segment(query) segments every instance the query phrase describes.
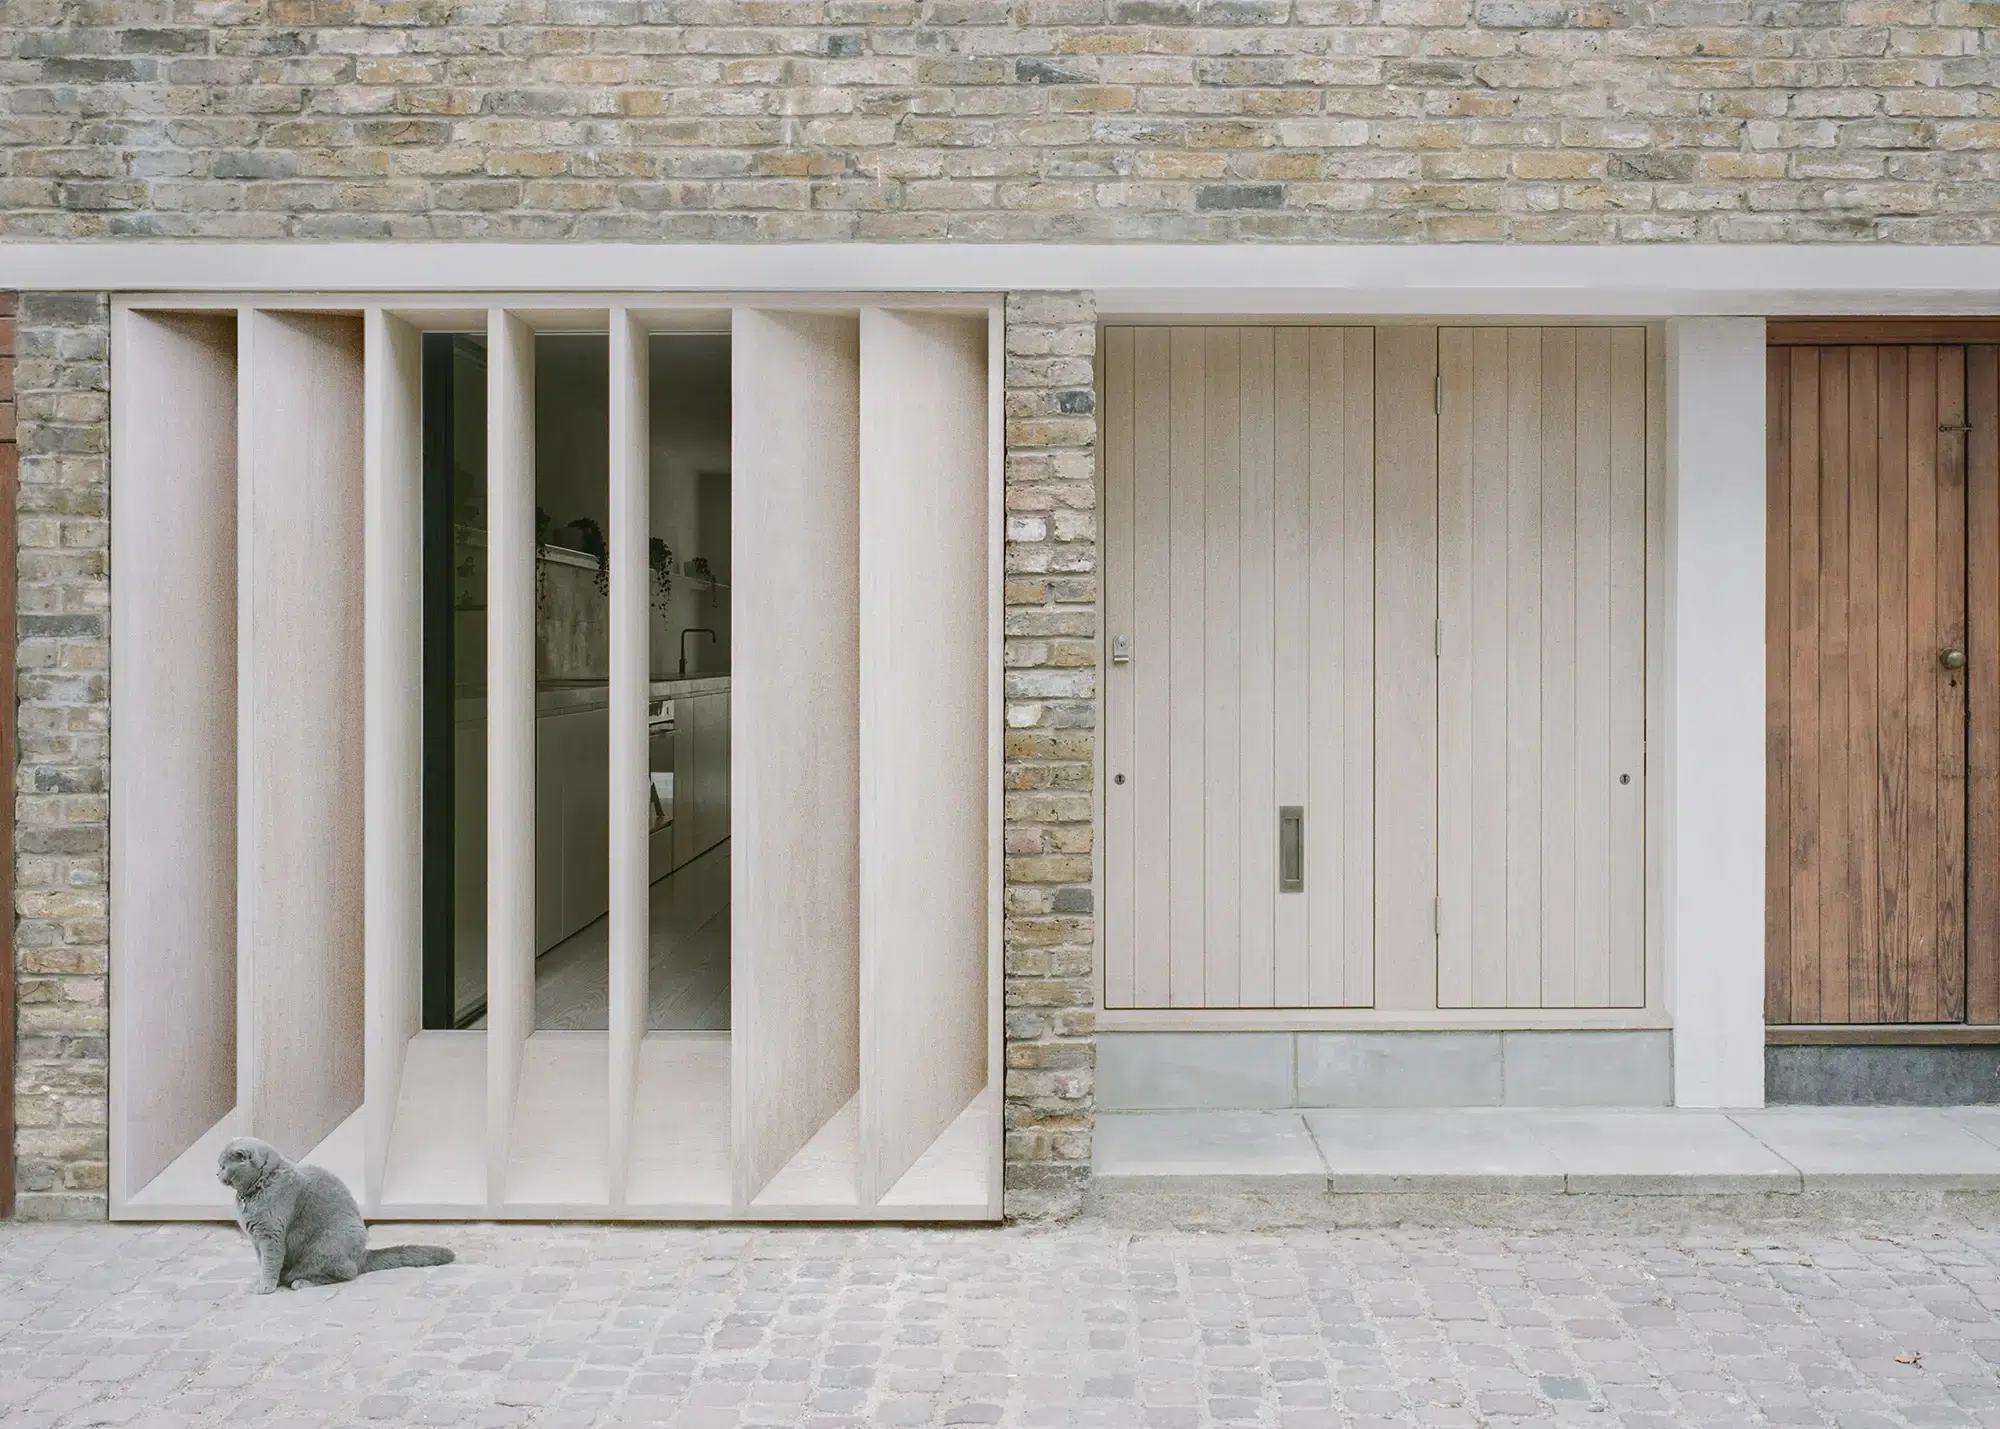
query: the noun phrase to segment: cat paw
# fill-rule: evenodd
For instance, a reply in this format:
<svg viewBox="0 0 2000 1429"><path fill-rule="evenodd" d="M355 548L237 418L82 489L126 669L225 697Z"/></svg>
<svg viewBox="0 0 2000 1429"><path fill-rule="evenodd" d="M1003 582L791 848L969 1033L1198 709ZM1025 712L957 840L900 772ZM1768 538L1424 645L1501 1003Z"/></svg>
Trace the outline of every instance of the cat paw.
<svg viewBox="0 0 2000 1429"><path fill-rule="evenodd" d="M275 1284L264 1284L260 1283L256 1288L255 1293L262 1295L274 1293L279 1287Z"/></svg>

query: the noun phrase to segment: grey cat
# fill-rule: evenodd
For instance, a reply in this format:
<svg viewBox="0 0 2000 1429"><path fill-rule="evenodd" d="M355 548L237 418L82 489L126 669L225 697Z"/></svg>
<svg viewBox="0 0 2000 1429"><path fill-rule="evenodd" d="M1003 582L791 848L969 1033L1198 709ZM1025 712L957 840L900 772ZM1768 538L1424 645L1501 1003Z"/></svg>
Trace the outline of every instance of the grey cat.
<svg viewBox="0 0 2000 1429"><path fill-rule="evenodd" d="M257 1292L345 1282L370 1271L451 1263L456 1256L446 1247L415 1245L368 1249L366 1225L356 1201L340 1179L322 1168L292 1163L270 1144L253 1138L234 1138L222 1149L217 1177L236 1192L236 1218L258 1253L261 1270Z"/></svg>

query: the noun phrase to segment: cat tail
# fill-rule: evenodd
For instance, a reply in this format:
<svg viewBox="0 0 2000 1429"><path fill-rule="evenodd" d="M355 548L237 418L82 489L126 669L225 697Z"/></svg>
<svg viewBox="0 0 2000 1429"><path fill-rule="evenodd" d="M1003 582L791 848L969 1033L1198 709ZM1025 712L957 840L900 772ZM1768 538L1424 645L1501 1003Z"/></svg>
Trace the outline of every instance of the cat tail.
<svg viewBox="0 0 2000 1429"><path fill-rule="evenodd" d="M399 1245L370 1249L366 1253L362 1267L362 1273L399 1268L437 1266L455 1261L455 1252L445 1247L420 1245Z"/></svg>

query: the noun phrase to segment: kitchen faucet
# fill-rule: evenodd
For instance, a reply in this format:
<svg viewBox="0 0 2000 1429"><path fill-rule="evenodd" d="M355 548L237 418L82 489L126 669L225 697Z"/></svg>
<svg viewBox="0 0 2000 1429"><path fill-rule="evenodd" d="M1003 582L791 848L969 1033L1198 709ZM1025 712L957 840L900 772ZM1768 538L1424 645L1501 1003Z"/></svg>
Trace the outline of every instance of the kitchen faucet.
<svg viewBox="0 0 2000 1429"><path fill-rule="evenodd" d="M694 634L708 634L713 644L719 640L714 629L706 627L690 627L683 629L680 635L680 653L678 675L685 677L687 670L687 650L686 641L688 636Z"/></svg>

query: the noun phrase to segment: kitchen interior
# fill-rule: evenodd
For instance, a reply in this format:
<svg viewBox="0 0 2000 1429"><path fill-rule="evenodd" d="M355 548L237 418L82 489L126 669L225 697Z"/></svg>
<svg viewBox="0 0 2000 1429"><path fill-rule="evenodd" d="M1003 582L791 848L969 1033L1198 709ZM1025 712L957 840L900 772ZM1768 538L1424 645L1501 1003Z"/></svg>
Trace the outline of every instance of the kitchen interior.
<svg viewBox="0 0 2000 1429"><path fill-rule="evenodd" d="M648 1031L725 1032L730 1012L730 338L725 332L651 335L648 573L651 668L648 708L650 918ZM537 667L535 815L536 1031L603 1031L609 1020L609 345L603 333L540 333L535 338L535 428ZM486 372L483 334L428 334L424 352L426 479L425 1026L483 1028L486 1003Z"/></svg>

